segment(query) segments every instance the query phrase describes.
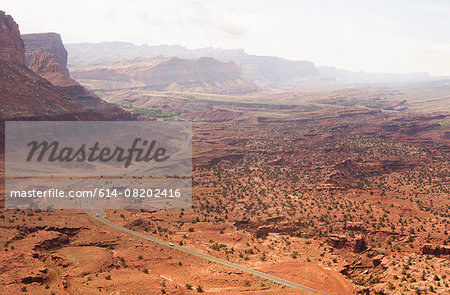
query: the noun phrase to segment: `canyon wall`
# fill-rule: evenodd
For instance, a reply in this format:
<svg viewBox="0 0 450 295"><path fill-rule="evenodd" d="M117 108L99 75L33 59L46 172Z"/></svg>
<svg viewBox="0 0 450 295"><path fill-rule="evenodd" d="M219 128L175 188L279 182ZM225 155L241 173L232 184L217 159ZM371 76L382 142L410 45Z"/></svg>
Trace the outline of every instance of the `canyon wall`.
<svg viewBox="0 0 450 295"><path fill-rule="evenodd" d="M35 47L25 46L20 34L19 27L12 17L0 10L0 120L128 120L132 119L131 114L113 105L102 100L90 92L68 76L68 72L66 68L67 54L59 36L55 34L34 34L30 35ZM27 56L27 64L30 68L26 66L25 56Z"/></svg>
<svg viewBox="0 0 450 295"><path fill-rule="evenodd" d="M6 15L5 12L0 10L0 59L19 64L25 64L25 52L24 43L20 36L19 26L17 24L10 15Z"/></svg>
<svg viewBox="0 0 450 295"><path fill-rule="evenodd" d="M52 53L54 57L54 61L59 65L59 71L65 75L69 77L69 72L67 68L67 63L68 55L66 50L62 42L61 36L56 33L39 33L35 34L24 34L21 36L23 40L25 47L25 62L28 67L30 63L34 56L40 52L47 52Z"/></svg>

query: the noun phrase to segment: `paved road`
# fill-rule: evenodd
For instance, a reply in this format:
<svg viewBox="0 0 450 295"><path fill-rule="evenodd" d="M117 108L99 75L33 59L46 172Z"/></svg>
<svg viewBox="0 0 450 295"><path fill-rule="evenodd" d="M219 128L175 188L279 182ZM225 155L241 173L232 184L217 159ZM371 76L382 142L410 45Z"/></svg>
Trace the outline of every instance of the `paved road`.
<svg viewBox="0 0 450 295"><path fill-rule="evenodd" d="M156 243L176 249L220 264L236 269L261 277L283 285L309 292L327 295L326 293L301 285L287 280L264 273L238 264L230 262L226 260L222 259L188 248L177 245L172 246L167 242L148 235L143 234L120 226L106 219L105 218L106 214L103 210L95 209L91 209L87 207L83 206L86 212L91 216L101 222L113 228L130 234Z"/></svg>
<svg viewBox="0 0 450 295"><path fill-rule="evenodd" d="M113 228L130 234L147 240L191 254L208 260L214 262L236 269L261 277L286 286L309 292L327 295L326 293L271 275L234 263L194 250L174 244L172 245L168 242L122 227L106 219L105 220L106 214L103 210L90 208L89 199L87 198L82 200L82 208L91 216L101 222ZM190 133L181 149L172 156L185 152L189 145L192 138L192 133ZM140 171L136 171L137 173L141 173L157 165L157 163L153 163ZM109 185L111 187L120 182L120 180L117 180ZM130 173L130 175L134 175L136 173Z"/></svg>

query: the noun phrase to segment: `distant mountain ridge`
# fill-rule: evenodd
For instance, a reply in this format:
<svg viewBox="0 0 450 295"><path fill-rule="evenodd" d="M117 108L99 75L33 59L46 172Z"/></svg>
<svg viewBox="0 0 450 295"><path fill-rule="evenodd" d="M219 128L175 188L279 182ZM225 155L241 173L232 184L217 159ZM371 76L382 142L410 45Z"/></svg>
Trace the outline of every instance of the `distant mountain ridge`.
<svg viewBox="0 0 450 295"><path fill-rule="evenodd" d="M320 78L320 75L313 63L308 61L291 61L278 57L249 55L242 49L216 49L211 47L196 49L188 49L179 45L164 45L152 46L144 45L138 46L131 43L123 42L106 42L102 43L90 43L68 44L65 45L69 53L69 66L76 66L89 64L115 62L125 59L132 59L140 57L145 58L150 58L158 56L175 57L190 59L204 57L211 57L223 61L233 61L240 64L245 75L261 86L277 87L281 84L286 87L294 84L299 80Z"/></svg>
<svg viewBox="0 0 450 295"><path fill-rule="evenodd" d="M226 59L231 60L237 59L246 55L244 49L216 49L211 47L196 49L188 49L180 45L162 45L150 46L145 44L140 46L127 42L114 41L112 42L88 43L73 43L65 44L66 49L69 53L69 65L76 65L98 63L105 63L112 62L124 59L133 59L137 57L148 58L155 57L160 55L168 57L176 56L182 58L211 57L222 60Z"/></svg>
<svg viewBox="0 0 450 295"><path fill-rule="evenodd" d="M346 82L359 83L376 83L397 82L401 82L406 81L410 82L419 81L425 81L431 79L431 77L428 72L406 73L373 73L357 72L340 69L334 67L326 66L321 66L317 68L321 76L327 79L331 79L337 82L341 82L346 83Z"/></svg>
<svg viewBox="0 0 450 295"><path fill-rule="evenodd" d="M164 91L182 91L203 92L225 94L243 94L250 93L260 90L250 79L245 77L240 66L236 62L230 61L222 61L209 57L205 57L190 59L184 59L176 57L165 57L159 56L151 58L138 58L102 64L96 64L73 67L71 69L71 75L84 85L93 90L111 90L137 88L143 88L151 90Z"/></svg>
<svg viewBox="0 0 450 295"><path fill-rule="evenodd" d="M295 61L273 56L265 56L249 55L242 49L225 49L208 47L195 49L188 49L180 45L162 45L150 46L146 44L142 45L136 45L132 43L116 41L112 42L66 44L69 55L69 67L89 64L114 62L126 59L143 58L152 58L157 56L187 58L211 57L223 61L235 61L241 65L243 73L261 88L293 88L305 85L324 85L399 82L424 81L433 79L428 73L391 74L387 73L369 73L349 71L328 66L317 67L312 61Z"/></svg>

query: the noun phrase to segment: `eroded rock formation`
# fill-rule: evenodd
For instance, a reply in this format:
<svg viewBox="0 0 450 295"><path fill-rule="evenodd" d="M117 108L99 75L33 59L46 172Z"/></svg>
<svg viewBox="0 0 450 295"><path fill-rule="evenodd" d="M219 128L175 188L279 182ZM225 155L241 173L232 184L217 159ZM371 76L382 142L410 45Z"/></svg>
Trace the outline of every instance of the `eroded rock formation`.
<svg viewBox="0 0 450 295"><path fill-rule="evenodd" d="M422 248L422 254L427 254L436 256L445 255L450 255L450 246L446 245L440 245L424 244Z"/></svg>
<svg viewBox="0 0 450 295"><path fill-rule="evenodd" d="M28 40L27 53L33 71L25 66L25 47L20 35L19 29L12 17L0 10L0 119L47 120L132 120L131 114L117 107L102 100L68 77L68 72L64 70L66 66L67 57L59 35L55 34L39 34L25 35Z"/></svg>
<svg viewBox="0 0 450 295"><path fill-rule="evenodd" d="M14 20L10 15L6 15L5 12L0 10L0 60L5 60L13 63L20 64L24 64L25 60L25 52L24 43L21 38L19 28L17 24Z"/></svg>
<svg viewBox="0 0 450 295"><path fill-rule="evenodd" d="M45 51L47 52L42 52L39 50L30 61L28 65L29 68L35 72L39 74L51 73L56 72L60 72L60 68L59 64L55 61L54 56L52 53Z"/></svg>
<svg viewBox="0 0 450 295"><path fill-rule="evenodd" d="M66 50L62 42L60 35L56 33L40 33L36 34L27 34L21 35L25 46L25 62L27 66L30 66L30 63L39 52L48 52L54 55L54 60L59 66L59 71L65 75L65 76L69 76L69 72L67 68L67 61L68 55Z"/></svg>

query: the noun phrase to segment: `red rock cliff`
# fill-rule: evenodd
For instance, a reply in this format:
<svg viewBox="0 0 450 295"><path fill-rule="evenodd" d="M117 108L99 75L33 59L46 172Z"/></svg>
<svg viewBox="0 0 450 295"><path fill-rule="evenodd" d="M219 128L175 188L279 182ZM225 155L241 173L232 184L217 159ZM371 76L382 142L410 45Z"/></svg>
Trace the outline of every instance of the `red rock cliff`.
<svg viewBox="0 0 450 295"><path fill-rule="evenodd" d="M18 26L11 17L0 11L0 142L1 140L2 124L4 120L126 120L134 119L131 114L119 108L100 99L60 71L61 65L56 62L56 58L53 52L37 48L33 59L29 59L31 69L25 66L25 47L20 35ZM63 50L65 50L60 41Z"/></svg>
<svg viewBox="0 0 450 295"><path fill-rule="evenodd" d="M19 64L24 64L25 60L25 52L24 43L21 38L19 28L17 24L10 15L6 15L4 11L0 11L0 59Z"/></svg>
<svg viewBox="0 0 450 295"><path fill-rule="evenodd" d="M22 37L25 47L25 61L27 66L30 66L30 62L31 62L37 53L42 52L48 52L54 55L54 60L59 66L59 71L65 75L65 76L69 76L69 72L67 68L67 61L68 55L66 50L62 42L60 35L56 33L40 33L36 34L23 34Z"/></svg>
<svg viewBox="0 0 450 295"><path fill-rule="evenodd" d="M56 72L60 72L60 68L59 64L55 61L54 56L53 54L49 52L45 52L43 53L39 50L30 61L28 65L29 68L35 72L39 74L49 73Z"/></svg>

